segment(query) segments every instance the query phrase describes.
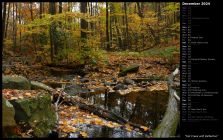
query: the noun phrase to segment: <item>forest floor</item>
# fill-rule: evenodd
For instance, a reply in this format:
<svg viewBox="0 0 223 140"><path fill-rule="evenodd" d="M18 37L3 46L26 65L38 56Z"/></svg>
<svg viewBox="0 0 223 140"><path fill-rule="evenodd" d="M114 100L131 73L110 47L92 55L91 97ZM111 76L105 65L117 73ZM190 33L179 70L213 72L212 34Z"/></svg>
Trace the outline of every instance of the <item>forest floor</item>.
<svg viewBox="0 0 223 140"><path fill-rule="evenodd" d="M152 91L168 91L167 82L167 78L170 73L174 70L177 64L170 63L168 59L164 57L151 56L149 57L132 55L123 53L124 54L116 53L107 53L107 64L98 63L98 64L93 66L87 65L83 68L85 75L83 76L78 76L78 74L73 74L71 69L65 68L50 67L42 65L38 63L26 62L20 57L7 56L3 57L3 62L2 73L5 75L10 75L15 74L24 76L30 80L42 82L55 88L60 88L62 84L70 85L73 83L78 84L93 93L101 93L108 89L111 94L114 90L119 92L119 94L124 95L133 92L143 91L147 90ZM109 121L91 113L86 111L81 110L77 107L73 106L61 105L59 113L60 119L58 128L62 135L59 137L88 137L95 136L95 134L89 133L90 129L86 130L86 128L90 128L91 124L95 126L91 129L96 129L95 125L96 126L105 126L109 128L116 129L123 129L126 131L125 136L130 138L134 133L134 137L137 130L137 135L139 138L142 134L142 132L138 132L140 130L135 129L128 124L122 125L115 122ZM121 70L132 65L138 65L139 67L138 71L136 72L127 73L125 76L120 76L118 75ZM151 128L148 126L143 125L141 126L145 131L144 137L149 137L150 133L146 134L146 132L149 132ZM132 80L136 81L140 81L131 84ZM131 136L127 133L127 132L131 132Z"/></svg>

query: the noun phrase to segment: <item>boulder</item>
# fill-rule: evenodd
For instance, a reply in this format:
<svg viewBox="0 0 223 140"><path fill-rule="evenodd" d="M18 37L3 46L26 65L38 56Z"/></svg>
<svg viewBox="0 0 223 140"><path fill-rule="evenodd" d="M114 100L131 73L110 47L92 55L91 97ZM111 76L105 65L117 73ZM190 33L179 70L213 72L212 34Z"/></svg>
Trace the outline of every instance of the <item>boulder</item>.
<svg viewBox="0 0 223 140"><path fill-rule="evenodd" d="M113 89L114 90L123 90L128 88L128 86L121 83L117 84Z"/></svg>
<svg viewBox="0 0 223 140"><path fill-rule="evenodd" d="M84 83L89 82L89 79L87 78L83 78L79 80L81 81L79 82Z"/></svg>
<svg viewBox="0 0 223 140"><path fill-rule="evenodd" d="M105 81L104 84L106 86L115 86L116 84L117 83L109 82Z"/></svg>
<svg viewBox="0 0 223 140"><path fill-rule="evenodd" d="M40 82L35 81L31 81L31 88L32 90L43 89L48 91L52 91L53 89L53 88L44 84Z"/></svg>
<svg viewBox="0 0 223 140"><path fill-rule="evenodd" d="M3 75L2 84L2 89L18 89L25 90L29 90L31 89L31 85L28 79L22 76L14 75Z"/></svg>
<svg viewBox="0 0 223 140"><path fill-rule="evenodd" d="M123 80L123 84L124 83L128 85L130 85L134 84L134 81L132 79L126 78Z"/></svg>
<svg viewBox="0 0 223 140"><path fill-rule="evenodd" d="M33 132L36 137L47 137L49 133L52 129L54 129L56 122L56 113L54 109L52 108L51 103L51 96L45 91L43 90L39 91L38 89L38 94L32 97L20 99L12 100L10 100L10 103L14 106L15 110L15 119L17 123L18 124L22 124L26 126L26 129L33 129Z"/></svg>
<svg viewBox="0 0 223 140"><path fill-rule="evenodd" d="M90 92L89 89L81 87L81 85L80 85L74 84L76 85L69 85L65 87L64 91L69 94L69 95L74 96L80 93L89 93Z"/></svg>
<svg viewBox="0 0 223 140"><path fill-rule="evenodd" d="M129 73L133 73L138 71L139 69L139 65L131 65L127 67L122 69L119 73L118 75L119 77L124 76L126 76L128 72Z"/></svg>
<svg viewBox="0 0 223 140"><path fill-rule="evenodd" d="M2 98L2 122L3 132L3 136L4 138L8 138L15 137L16 135L15 131L14 131L17 126L17 125L14 119L15 113L15 111L12 104L7 100L3 97Z"/></svg>
<svg viewBox="0 0 223 140"><path fill-rule="evenodd" d="M16 126L16 123L14 119L15 113L15 111L12 104L7 100L3 97L2 98L2 114L3 112L2 117L3 117L2 120L2 125L3 127L12 126Z"/></svg>

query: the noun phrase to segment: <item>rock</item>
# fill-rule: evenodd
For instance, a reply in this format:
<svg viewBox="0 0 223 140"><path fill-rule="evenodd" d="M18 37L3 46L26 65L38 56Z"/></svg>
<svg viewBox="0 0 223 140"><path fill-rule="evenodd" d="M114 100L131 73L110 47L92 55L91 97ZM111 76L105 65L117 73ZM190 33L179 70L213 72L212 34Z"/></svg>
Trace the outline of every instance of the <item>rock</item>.
<svg viewBox="0 0 223 140"><path fill-rule="evenodd" d="M135 78L131 79L138 83L141 82L150 82L155 80L156 81L167 81L168 77L167 77L163 75L150 75L152 76L142 77Z"/></svg>
<svg viewBox="0 0 223 140"><path fill-rule="evenodd" d="M105 93L106 92L106 88L104 87L105 88L101 87L96 87L98 88L91 89L90 92L96 94Z"/></svg>
<svg viewBox="0 0 223 140"><path fill-rule="evenodd" d="M15 113L15 111L12 104L7 100L3 97L2 98L2 118L3 116L2 121L2 125L3 127L12 126L16 126L16 123L14 119Z"/></svg>
<svg viewBox="0 0 223 140"><path fill-rule="evenodd" d="M112 82L106 82L105 80L104 85L107 86L115 86L116 84Z"/></svg>
<svg viewBox="0 0 223 140"><path fill-rule="evenodd" d="M129 85L135 84L134 83L134 81L132 79L126 78L122 81L126 84Z"/></svg>
<svg viewBox="0 0 223 140"><path fill-rule="evenodd" d="M10 103L14 106L15 110L15 119L18 125L19 124L23 124L27 125L28 129L30 128L34 130L33 132L36 137L47 137L49 133L52 129L54 129L56 122L56 113L51 104L51 96L45 91L43 90L39 91L38 89L39 94L31 98L26 98L14 100L10 100Z"/></svg>
<svg viewBox="0 0 223 140"><path fill-rule="evenodd" d="M89 93L90 92L87 88L83 88L79 85L68 85L70 86L66 86L64 90L64 91L70 95L73 95L71 96L76 95L80 93Z"/></svg>
<svg viewBox="0 0 223 140"><path fill-rule="evenodd" d="M48 91L52 91L53 89L53 88L44 84L40 82L35 81L31 81L31 88L32 90L43 89Z"/></svg>
<svg viewBox="0 0 223 140"><path fill-rule="evenodd" d="M2 98L2 127L3 129L2 133L4 138L9 138L16 137L17 135L15 131L14 131L17 126L17 125L14 119L15 113L15 111L13 105L7 100L3 97Z"/></svg>
<svg viewBox="0 0 223 140"><path fill-rule="evenodd" d="M22 76L14 75L10 75L10 76L8 75L4 76L3 74L3 78L2 81L3 81L2 85L2 89L18 89L25 90L29 90L31 89L31 85L28 79Z"/></svg>
<svg viewBox="0 0 223 140"><path fill-rule="evenodd" d="M48 138L59 138L59 136L58 132L54 131L53 131L49 133Z"/></svg>
<svg viewBox="0 0 223 140"><path fill-rule="evenodd" d="M112 81L115 82L117 82L117 78L113 77L112 76Z"/></svg>
<svg viewBox="0 0 223 140"><path fill-rule="evenodd" d="M121 83L117 84L113 89L114 90L123 90L128 88L128 86Z"/></svg>
<svg viewBox="0 0 223 140"><path fill-rule="evenodd" d="M118 75L119 77L122 76L126 76L128 72L129 73L137 72L139 68L139 65L131 65L128 67L124 68L120 71Z"/></svg>
<svg viewBox="0 0 223 140"><path fill-rule="evenodd" d="M89 82L89 79L85 78L83 78L79 80L81 81L79 82L84 83Z"/></svg>
<svg viewBox="0 0 223 140"><path fill-rule="evenodd" d="M50 69L51 74L56 76L59 75L65 75L74 74L74 73L73 69L64 68L52 67Z"/></svg>
<svg viewBox="0 0 223 140"><path fill-rule="evenodd" d="M64 84L68 85L66 84L71 84L72 82L67 81L69 82L66 81L62 82L64 81L60 81L56 79L52 79L54 80L45 80L41 81L43 84L48 85L53 88L62 88L60 87Z"/></svg>

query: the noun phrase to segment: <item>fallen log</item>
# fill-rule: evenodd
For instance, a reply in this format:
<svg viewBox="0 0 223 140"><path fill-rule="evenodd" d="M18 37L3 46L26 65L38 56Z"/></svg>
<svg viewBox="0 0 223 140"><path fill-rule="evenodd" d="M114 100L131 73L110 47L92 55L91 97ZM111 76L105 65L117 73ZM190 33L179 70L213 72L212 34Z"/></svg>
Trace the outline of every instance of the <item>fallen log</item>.
<svg viewBox="0 0 223 140"><path fill-rule="evenodd" d="M84 64L61 64L49 63L51 64L46 64L46 66L51 67L62 68L71 69L84 68Z"/></svg>
<svg viewBox="0 0 223 140"><path fill-rule="evenodd" d="M122 69L119 73L118 75L119 77L124 76L128 75L127 74L127 73L131 73L136 72L139 70L139 65L131 65L127 67Z"/></svg>
<svg viewBox="0 0 223 140"><path fill-rule="evenodd" d="M102 108L93 104L90 103L86 100L85 99L78 96L71 96L63 91L60 91L59 92L63 92L61 93L63 94L59 93L58 92L58 89L55 94L55 92L52 94L57 95L61 94L61 98L63 99L63 103L65 103L69 105L73 105L77 106L81 109L84 110L89 111L89 112L99 116L100 117L104 118L104 119L116 122L120 124L128 124L134 128L138 128L141 131L145 132L145 131L141 126L140 124L136 124L128 121L120 116L119 116L113 112L110 111Z"/></svg>
<svg viewBox="0 0 223 140"><path fill-rule="evenodd" d="M164 138L171 137L175 137L176 135L177 126L178 126L180 118L180 114L178 105L180 100L180 99L176 93L176 91L172 88L173 84L173 80L175 75L179 73L179 71L177 68L170 76L168 82L169 93L169 97L168 106L164 116L161 122L158 126L154 131L152 135L154 136L152 137Z"/></svg>

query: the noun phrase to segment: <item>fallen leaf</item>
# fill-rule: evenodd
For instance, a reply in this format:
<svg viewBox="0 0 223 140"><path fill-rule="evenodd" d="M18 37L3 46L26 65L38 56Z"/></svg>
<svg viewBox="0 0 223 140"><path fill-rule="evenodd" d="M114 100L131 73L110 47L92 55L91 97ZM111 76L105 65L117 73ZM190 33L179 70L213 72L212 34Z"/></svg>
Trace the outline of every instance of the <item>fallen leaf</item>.
<svg viewBox="0 0 223 140"><path fill-rule="evenodd" d="M19 98L17 97L11 97L10 100L17 100Z"/></svg>
<svg viewBox="0 0 223 140"><path fill-rule="evenodd" d="M144 126L140 126L140 129L141 127L144 131L148 131L150 129L148 127Z"/></svg>
<svg viewBox="0 0 223 140"><path fill-rule="evenodd" d="M19 94L18 99L23 99L24 98L21 94L20 96Z"/></svg>
<svg viewBox="0 0 223 140"><path fill-rule="evenodd" d="M125 124L125 126L126 130L131 131L132 131L132 127L128 124Z"/></svg>
<svg viewBox="0 0 223 140"><path fill-rule="evenodd" d="M28 93L24 93L24 95L29 97L32 96L31 93L27 92Z"/></svg>
<svg viewBox="0 0 223 140"><path fill-rule="evenodd" d="M87 137L89 135L85 132L80 132L80 133L83 137Z"/></svg>

